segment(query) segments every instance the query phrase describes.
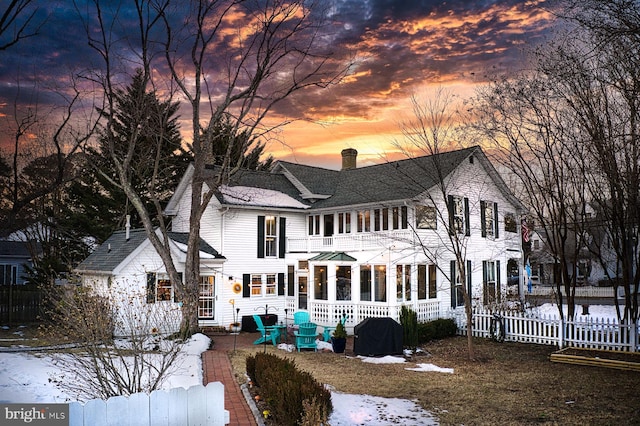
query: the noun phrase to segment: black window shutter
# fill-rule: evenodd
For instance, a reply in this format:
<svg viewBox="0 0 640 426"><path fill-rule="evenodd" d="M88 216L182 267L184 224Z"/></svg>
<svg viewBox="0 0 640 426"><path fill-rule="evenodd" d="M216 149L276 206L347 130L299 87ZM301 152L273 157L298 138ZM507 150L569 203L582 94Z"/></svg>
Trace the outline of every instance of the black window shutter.
<svg viewBox="0 0 640 426"><path fill-rule="evenodd" d="M265 258L265 216L258 216L257 233L258 246L257 247L257 258Z"/></svg>
<svg viewBox="0 0 640 426"><path fill-rule="evenodd" d="M496 294L498 302L502 301L501 300L501 290L500 269L500 260L496 261Z"/></svg>
<svg viewBox="0 0 640 426"><path fill-rule="evenodd" d="M278 257L281 258L285 258L286 244L286 219L285 217L281 217L279 223L279 248Z"/></svg>
<svg viewBox="0 0 640 426"><path fill-rule="evenodd" d="M279 296L284 296L285 294L285 274L283 273L278 273L277 277L278 293Z"/></svg>
<svg viewBox="0 0 640 426"><path fill-rule="evenodd" d="M401 228L403 229L407 229L408 227L408 210L407 206L401 206Z"/></svg>
<svg viewBox="0 0 640 426"><path fill-rule="evenodd" d="M174 296L174 302L176 303L180 302L176 288L177 287L176 283L172 283ZM182 284L183 282L183 274L182 272L178 272L179 279ZM185 288L185 287L183 284L183 288Z"/></svg>
<svg viewBox="0 0 640 426"><path fill-rule="evenodd" d="M472 265L470 260L467 260L467 269L466 273L467 279L468 293L469 299L471 302L472 292L472 273L471 275L472 269Z"/></svg>
<svg viewBox="0 0 640 426"><path fill-rule="evenodd" d="M487 261L482 261L483 283L482 281L483 302L485 305L489 303L488 293L487 288L487 278L488 280L487 273Z"/></svg>
<svg viewBox="0 0 640 426"><path fill-rule="evenodd" d="M456 262L457 261L453 260L450 263L450 269L451 291L451 307L454 308L456 307L457 296L456 283L456 277L457 273L456 268Z"/></svg>
<svg viewBox="0 0 640 426"><path fill-rule="evenodd" d="M243 279L242 296L243 298L250 297L251 292L250 285L250 274L243 274Z"/></svg>
<svg viewBox="0 0 640 426"><path fill-rule="evenodd" d="M156 275L157 274L149 272L151 273L147 273L147 279L146 298L146 302L149 303L155 303L155 293L156 279Z"/></svg>
<svg viewBox="0 0 640 426"><path fill-rule="evenodd" d="M486 202L481 200L480 205L480 211L481 231L481 236L485 238L487 233L486 224L485 219L486 221L486 210L485 212L486 206Z"/></svg>
<svg viewBox="0 0 640 426"><path fill-rule="evenodd" d="M494 210L493 208L494 214L494 226L495 228L494 233L496 240L499 236L499 231L498 212L498 204L496 203L494 203Z"/></svg>
<svg viewBox="0 0 640 426"><path fill-rule="evenodd" d="M464 199L464 210L465 230L465 234L466 236L470 236L470 227L469 206L469 200L466 196Z"/></svg>
<svg viewBox="0 0 640 426"><path fill-rule="evenodd" d="M447 199L447 203L449 219L449 232L452 236L456 231L455 229L454 212L454 206L453 197L452 195L448 195Z"/></svg>

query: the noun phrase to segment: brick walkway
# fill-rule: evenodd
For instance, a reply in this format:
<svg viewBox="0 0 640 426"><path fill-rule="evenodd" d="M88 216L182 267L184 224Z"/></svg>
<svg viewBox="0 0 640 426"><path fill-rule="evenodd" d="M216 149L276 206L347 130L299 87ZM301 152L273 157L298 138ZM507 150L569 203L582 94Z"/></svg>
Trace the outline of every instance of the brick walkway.
<svg viewBox="0 0 640 426"><path fill-rule="evenodd" d="M222 335L215 334L210 336L214 342L213 349L206 351L202 354L203 376L204 385L209 383L218 381L223 383L225 395L225 409L229 411L230 419L230 425L235 426L255 426L258 424L252 411L233 373L228 353L234 349L234 336L221 334ZM252 342L255 336L243 333L237 339L237 347L247 344L248 339Z"/></svg>

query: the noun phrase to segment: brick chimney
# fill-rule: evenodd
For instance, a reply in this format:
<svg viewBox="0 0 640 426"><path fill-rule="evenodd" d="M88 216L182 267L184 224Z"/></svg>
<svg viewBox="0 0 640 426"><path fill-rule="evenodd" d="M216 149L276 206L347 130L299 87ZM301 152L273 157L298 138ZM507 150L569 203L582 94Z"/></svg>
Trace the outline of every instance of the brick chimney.
<svg viewBox="0 0 640 426"><path fill-rule="evenodd" d="M357 158L357 150L352 148L348 148L341 151L342 159L342 170L346 170L355 169L357 164L356 162Z"/></svg>

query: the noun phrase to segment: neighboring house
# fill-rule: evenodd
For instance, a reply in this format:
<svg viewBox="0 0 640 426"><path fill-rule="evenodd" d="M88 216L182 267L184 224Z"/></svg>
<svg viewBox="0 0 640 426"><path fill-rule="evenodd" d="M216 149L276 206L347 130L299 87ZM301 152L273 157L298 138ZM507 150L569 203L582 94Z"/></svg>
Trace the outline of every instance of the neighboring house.
<svg viewBox="0 0 640 426"><path fill-rule="evenodd" d="M575 273L577 286L603 286L612 285L608 277L616 277L620 274L621 266L614 249L613 249L609 232L598 213L588 202L582 210L585 229L583 238L584 244L575 251L570 250L566 253L570 256L576 255L577 262L574 266L572 261L569 265L570 273ZM554 285L559 281L555 257L548 246L548 234L541 229L531 232L531 250L529 258L532 274L532 284ZM568 232L567 248L572 246L572 233Z"/></svg>
<svg viewBox="0 0 640 426"><path fill-rule="evenodd" d="M25 266L33 267L33 253L40 253L39 245L35 245L31 243L22 241L12 241L0 240L0 285L22 285L27 283L25 276L26 272Z"/></svg>
<svg viewBox="0 0 640 426"><path fill-rule="evenodd" d="M508 271L522 268L519 217L523 209L480 148L474 147L432 156L414 158L365 167L356 168L357 152L352 149L343 150L343 167L339 171L281 161L269 172L243 171L218 190L202 217L200 238L224 257L215 262L202 258L201 273L212 288L201 293L201 306L206 300L210 309L200 311L200 324L229 327L237 307L241 318L263 313L276 314L282 320L298 309L308 309L313 321L321 325L335 325L343 314L349 315L347 326L351 327L368 317L397 317L402 305L411 306L422 320L437 318L463 305L460 286L465 285L470 289L474 305L498 302L506 293ZM150 244L143 250L128 250L127 263L136 267L103 270L113 281L135 274L138 289L143 288L148 273L162 274L163 267ZM190 166L165 210L172 217L172 231L179 233L189 233L190 183L194 171ZM448 249L448 229L453 229L465 239L465 259L468 275L466 284L456 278L453 253ZM89 257L78 269L87 281ZM446 183L446 195L439 184L438 174ZM436 255L436 260L425 255L423 247ZM100 258L107 240L93 256Z"/></svg>

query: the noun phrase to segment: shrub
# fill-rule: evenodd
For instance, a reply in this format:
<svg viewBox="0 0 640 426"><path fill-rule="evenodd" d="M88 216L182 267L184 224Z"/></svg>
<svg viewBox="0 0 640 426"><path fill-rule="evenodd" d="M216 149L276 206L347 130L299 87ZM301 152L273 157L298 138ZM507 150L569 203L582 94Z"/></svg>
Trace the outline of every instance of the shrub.
<svg viewBox="0 0 640 426"><path fill-rule="evenodd" d="M455 336L457 331L457 325L453 319L439 319L427 322L418 324L418 335L419 343L425 343L434 340Z"/></svg>
<svg viewBox="0 0 640 426"><path fill-rule="evenodd" d="M253 356L247 357L246 362L247 373L259 391L264 401L269 405L272 418L277 425L296 425L312 419L318 424L325 423L332 410L331 393L324 386L315 380L311 374L298 370L295 364L292 360L281 358L275 355L263 353L258 353ZM317 416L322 417L321 422L317 421Z"/></svg>
<svg viewBox="0 0 640 426"><path fill-rule="evenodd" d="M417 313L410 308L406 306L402 306L400 314L400 322L403 328L403 345L408 348L413 349L417 347L419 338L418 329Z"/></svg>

